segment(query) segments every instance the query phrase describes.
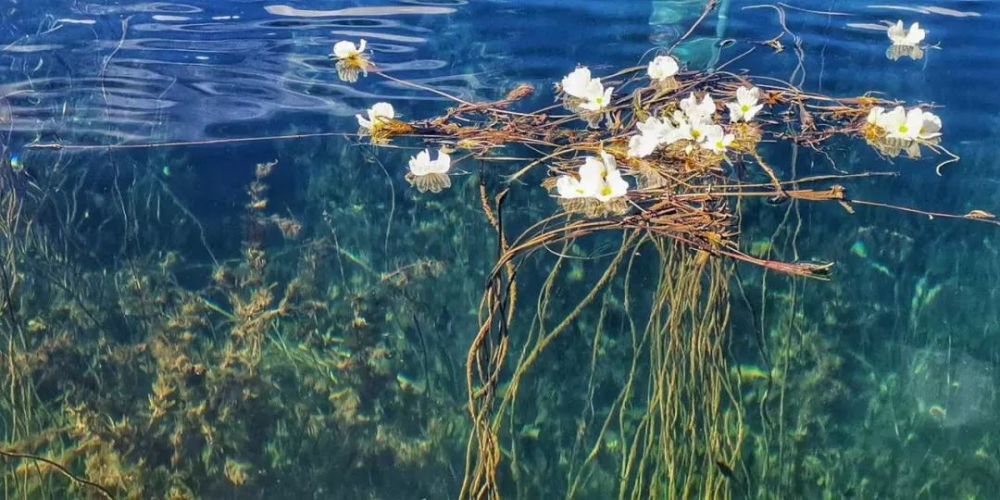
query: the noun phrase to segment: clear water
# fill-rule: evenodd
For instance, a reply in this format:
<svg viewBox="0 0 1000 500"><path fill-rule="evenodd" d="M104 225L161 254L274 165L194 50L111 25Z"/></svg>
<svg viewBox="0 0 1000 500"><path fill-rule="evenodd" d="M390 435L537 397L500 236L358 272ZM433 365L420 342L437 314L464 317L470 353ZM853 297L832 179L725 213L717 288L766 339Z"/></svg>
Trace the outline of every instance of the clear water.
<svg viewBox="0 0 1000 500"><path fill-rule="evenodd" d="M118 488L110 468L69 453L95 435L112 444L115 430L95 423L87 435L56 429L73 427L78 406L106 420L131 419L130 446L111 455L144 474L144 498L185 491L202 498L437 498L459 494L466 444L464 356L476 327L483 280L496 261L494 234L481 215L477 172L471 164L439 195L418 194L403 180L410 149L377 148L358 143L354 115L377 101L390 101L405 118L431 118L452 104L443 98L371 76L353 84L341 82L327 54L338 40L366 38L384 72L470 100L497 99L522 81L539 89L525 110L550 104L553 84L580 63L603 75L672 45L702 13L702 3L691 0L362 1L273 3L250 0L167 2L6 1L0 7L0 141L5 169L15 154L28 176L0 176L0 187L50 199L33 222L52 252L7 270L21 279L22 316L3 325L10 340L32 320L48 325L3 355L52 349L29 370L33 394L20 401L11 368L1 426L9 449L56 459L78 474ZM739 266L743 294L734 294L731 363L782 370L786 394L773 412L783 460L778 471L750 472L734 490L737 496L824 498L990 498L1000 477L1000 434L997 423L1000 233L990 225L860 207L852 216L836 205L759 204L744 211L742 247L767 243L781 260L836 262L833 281L808 283ZM675 53L693 69L714 68L752 49L725 69L790 81L810 92L849 97L871 92L911 102L934 103L945 125L944 145L963 159L936 175L934 159L886 161L856 144L840 144L826 155L775 151L780 171L788 177L867 171L898 171L899 177L851 183L852 196L939 212L996 211L1000 171L994 153L1000 103L995 90L1000 3L943 0L924 5L810 0L785 7L783 53L761 44L783 33L778 10L750 2L725 0ZM150 390L169 355L157 351L178 340L150 302L175 313L190 292L227 311L225 286L212 285L212 270L241 263L247 241L261 239L272 265L269 278L283 292L295 277L314 278L324 314L305 312L268 330L264 338L274 370L251 389L274 404L233 404L231 416L215 417L214 442L190 430L172 450L170 434L188 424L148 421ZM257 163L279 160L268 181L268 213L293 218L303 226L299 239L252 235L245 222L247 193ZM68 483L56 474L25 472L24 459L8 461L3 482L7 496L60 498ZM922 60L889 61L883 22L920 21L931 47ZM567 485L544 434L533 454L533 483L550 489L511 490L507 495L566 495ZM356 415L333 393L338 373L308 373L360 357L370 364L353 384L364 388ZM225 320L201 306L211 326L191 327L204 362L218 362L227 342ZM515 193L518 227L554 212L550 199ZM549 381L583 358L568 344L546 355ZM572 429L576 416L544 413L523 429ZM365 346L338 343L352 327L368 332ZM191 388L210 404L241 396ZM409 274L427 260L433 261L431 277ZM246 470L242 483L224 466L231 461ZM134 357L134 365L114 365L115 352ZM170 260L168 278L149 271ZM544 278L544 261L524 270ZM63 337L81 349L50 347ZM316 133L305 138L253 139ZM161 469L133 467L140 459Z"/></svg>

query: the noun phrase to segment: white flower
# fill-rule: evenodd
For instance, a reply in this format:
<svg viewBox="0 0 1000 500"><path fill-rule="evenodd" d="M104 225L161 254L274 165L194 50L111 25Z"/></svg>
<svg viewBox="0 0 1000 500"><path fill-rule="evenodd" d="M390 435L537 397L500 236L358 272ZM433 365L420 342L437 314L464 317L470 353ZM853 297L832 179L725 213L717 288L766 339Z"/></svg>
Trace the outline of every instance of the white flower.
<svg viewBox="0 0 1000 500"><path fill-rule="evenodd" d="M599 151L599 162L603 167L601 174L606 177L611 172L617 173L618 172L616 159L612 155L607 153L603 151Z"/></svg>
<svg viewBox="0 0 1000 500"><path fill-rule="evenodd" d="M418 177L433 174L445 174L450 170L451 160L450 156L442 150L439 151L437 160L431 160L429 151L425 149L409 160L409 169L411 174Z"/></svg>
<svg viewBox="0 0 1000 500"><path fill-rule="evenodd" d="M394 110L391 104L386 102L380 102L375 104L367 110L368 119L359 114L356 115L357 121L362 128L370 130L382 122L394 119L395 115Z"/></svg>
<svg viewBox="0 0 1000 500"><path fill-rule="evenodd" d="M898 20L896 24L888 28L887 34L893 45L902 46L917 46L926 37L926 31L920 28L917 22L912 23L909 30L904 29L903 20Z"/></svg>
<svg viewBox="0 0 1000 500"><path fill-rule="evenodd" d="M662 140L663 144L672 144L678 141L686 140L693 141L694 137L691 132L691 124L684 112L678 109L670 116L670 120L666 125Z"/></svg>
<svg viewBox="0 0 1000 500"><path fill-rule="evenodd" d="M893 110L887 113L883 112L875 116L876 124L884 130L889 138L908 140L918 138L921 129L923 125L923 118L922 111L918 108L914 108L908 112L901 106L896 106Z"/></svg>
<svg viewBox="0 0 1000 500"><path fill-rule="evenodd" d="M558 196L565 199L570 199L590 197L591 193L588 191L588 187L583 184L580 180L570 175L562 175L557 180L556 186Z"/></svg>
<svg viewBox="0 0 1000 500"><path fill-rule="evenodd" d="M901 106L896 106L891 112L885 112L884 108L876 106L870 110L867 121L886 131L887 137L906 140L919 139L927 140L936 138L941 135L942 122L938 116L930 112L926 112L917 107L911 109L907 111Z"/></svg>
<svg viewBox="0 0 1000 500"><path fill-rule="evenodd" d="M585 164L580 168L581 181L596 188L593 196L603 202L625 195L628 189L628 184L622 177L617 167L617 162L613 156L601 150L599 159L595 157L589 157L585 160Z"/></svg>
<svg viewBox="0 0 1000 500"><path fill-rule="evenodd" d="M874 118L874 123L885 130L888 131L895 126L905 121L905 109L901 106L897 106L890 112L886 112L882 107L875 107L869 114L869 118Z"/></svg>
<svg viewBox="0 0 1000 500"><path fill-rule="evenodd" d="M692 125L703 122L710 122L716 108L714 101L710 95L706 94L699 104L694 93L691 93L688 98L683 99L680 103L680 108L684 113Z"/></svg>
<svg viewBox="0 0 1000 500"><path fill-rule="evenodd" d="M921 139L928 140L941 136L942 122L938 116L929 112L922 112L921 126L918 135Z"/></svg>
<svg viewBox="0 0 1000 500"><path fill-rule="evenodd" d="M644 134L639 134L630 138L628 148L628 156L636 158L643 158L653 153L660 144L659 138L655 136Z"/></svg>
<svg viewBox="0 0 1000 500"><path fill-rule="evenodd" d="M919 108L913 108L906 113L906 118L904 124L897 129L898 137L906 139L915 139L920 138L920 133L924 124L923 111ZM894 134L891 131L890 136Z"/></svg>
<svg viewBox="0 0 1000 500"><path fill-rule="evenodd" d="M750 122L753 118L762 108L764 104L758 104L760 96L760 90L756 87L747 87L741 86L736 90L737 103L726 103L730 113L730 120L733 122L743 121Z"/></svg>
<svg viewBox="0 0 1000 500"><path fill-rule="evenodd" d="M586 182L590 180L603 180L609 169L609 163L611 168L617 168L616 161L613 157L602 152L601 154L607 156L610 160L606 162L603 158L599 158L591 156L586 157L584 163L579 169L581 181Z"/></svg>
<svg viewBox="0 0 1000 500"><path fill-rule="evenodd" d="M627 182L622 177L619 171L615 168L608 171L596 194L596 198L602 202L606 202L612 199L623 196L627 193L629 186Z"/></svg>
<svg viewBox="0 0 1000 500"><path fill-rule="evenodd" d="M877 106L871 107L871 109L867 117L867 122L874 125L879 125L881 119L885 111L883 107Z"/></svg>
<svg viewBox="0 0 1000 500"><path fill-rule="evenodd" d="M592 83L596 79L592 79L590 71L587 67L579 67L561 80L561 84L563 91L570 96L582 99L588 99L593 93L595 89ZM601 83L597 79L598 84Z"/></svg>
<svg viewBox="0 0 1000 500"><path fill-rule="evenodd" d="M652 116L636 125L640 133L630 139L628 156L642 158L649 155L660 145L670 144L685 138L690 139L690 128L683 114L677 111L680 127L676 126L669 120L662 120Z"/></svg>
<svg viewBox="0 0 1000 500"><path fill-rule="evenodd" d="M716 133L716 129L721 133L722 127L708 122L693 122L690 127L690 139L700 144L704 144L708 139L711 136Z"/></svg>
<svg viewBox="0 0 1000 500"><path fill-rule="evenodd" d="M598 80L596 86L592 86L587 90L592 93L586 97L586 101L579 105L580 107L586 110L595 112L599 111L607 106L611 103L611 98L613 87L609 87L605 90L602 85Z"/></svg>
<svg viewBox="0 0 1000 500"><path fill-rule="evenodd" d="M704 148L720 154L724 153L731 143L735 140L735 136L732 134L725 134L721 126L716 125L708 126L705 135L705 141L700 145Z"/></svg>
<svg viewBox="0 0 1000 500"><path fill-rule="evenodd" d="M914 138L919 131L919 123L914 131L907 124L907 114L905 110L902 106L896 106L892 111L879 114L876 118L876 124L885 131L890 138L909 139Z"/></svg>
<svg viewBox="0 0 1000 500"><path fill-rule="evenodd" d="M360 39L360 46L356 46L352 41L340 41L335 44L333 48L334 56L339 60L343 60L358 56L362 54L366 47L366 39Z"/></svg>
<svg viewBox="0 0 1000 500"><path fill-rule="evenodd" d="M679 70L678 62L672 57L668 55L662 55L655 58L649 63L647 72L649 77L655 81L660 81L675 76Z"/></svg>
<svg viewBox="0 0 1000 500"><path fill-rule="evenodd" d="M650 136L659 139L668 128L673 128L670 124L654 116L649 116L644 121L637 123L636 127L641 134Z"/></svg>
<svg viewBox="0 0 1000 500"><path fill-rule="evenodd" d="M581 101L574 104L587 111L598 111L608 106L611 102L612 87L605 89L599 78L592 78L589 69L585 67L580 67L562 79L561 84L562 90L569 96Z"/></svg>
<svg viewBox="0 0 1000 500"><path fill-rule="evenodd" d="M682 140L694 140L694 137L692 133L692 126L683 111L675 110L672 115L672 119L674 127L665 141L668 144Z"/></svg>
<svg viewBox="0 0 1000 500"><path fill-rule="evenodd" d="M651 116L642 122L637 124L637 128L641 134L631 137L629 144L629 156L634 157L642 158L652 153L656 148L662 144L669 144L676 141L676 128L668 121Z"/></svg>
<svg viewBox="0 0 1000 500"><path fill-rule="evenodd" d="M451 157L443 150L439 150L437 159L431 160L429 151L425 149L409 159L409 172L405 177L406 181L422 193L428 192L437 193L451 186L451 179L447 174L451 166Z"/></svg>
<svg viewBox="0 0 1000 500"><path fill-rule="evenodd" d="M614 157L602 151L599 158L591 156L586 158L583 165L579 169L579 179L569 175L560 176L556 182L557 194L562 198L568 199L581 198L594 198L603 202L625 195L628 190L628 183L622 177L618 169Z"/></svg>

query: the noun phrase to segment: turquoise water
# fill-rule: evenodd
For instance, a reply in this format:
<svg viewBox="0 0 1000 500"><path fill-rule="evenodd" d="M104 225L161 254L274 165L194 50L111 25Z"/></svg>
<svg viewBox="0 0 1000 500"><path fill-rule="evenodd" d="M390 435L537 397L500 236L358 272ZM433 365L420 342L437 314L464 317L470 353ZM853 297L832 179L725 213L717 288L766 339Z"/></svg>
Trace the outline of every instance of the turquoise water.
<svg viewBox="0 0 1000 500"><path fill-rule="evenodd" d="M130 3L33 1L0 5L0 187L8 216L4 225L3 450L47 458L125 498L440 498L460 495L469 426L464 358L478 327L483 285L497 260L496 234L482 215L479 183L495 188L526 162L457 164L448 191L420 194L405 181L407 159L424 145L410 137L376 149L357 136L356 113L385 100L407 121L438 116L455 103L437 95L372 75L355 83L341 82L329 54L337 40L366 38L381 72L471 101L497 100L521 82L538 90L516 109L532 112L555 102L553 84L580 64L603 76L672 48L704 10L698 1L412 1L271 3L252 0ZM741 249L779 261L836 263L831 281L799 280L738 263L731 274L731 321L725 346L728 363L769 379L740 388L747 410L743 465L724 473L729 496L772 498L991 498L1000 479L1000 434L997 430L999 233L994 225L859 206L852 215L836 204L748 202L740 209ZM995 93L997 3L971 1L912 4L807 1L786 6L722 0L672 53L691 71L719 69L790 82L808 92L843 97L872 93L891 99L940 106L945 146L962 159L935 172L941 158L882 159L861 141L835 141L821 151L765 145L781 179L875 171L900 175L844 181L852 197L943 213L996 212L1000 174L993 150L1000 102ZM587 312L578 327L543 354L534 379L523 386L504 457L520 456L521 467L501 474L505 496L524 498L567 496L571 490L574 436L581 423L600 417L626 379L628 312L610 295L608 313ZM97 494L32 458L11 457L4 470L5 497L52 498ZM622 240L617 233L578 242L577 258L551 306L562 315L570 310ZM530 178L512 185L506 224L513 235L558 209ZM923 58L889 60L885 25L900 19L928 29ZM522 303L533 306L558 250L522 264ZM578 497L616 496L614 452L596 458L596 471ZM265 309L282 313L260 323L233 319L268 292ZM532 312L521 312L511 334L516 358L533 323ZM599 322L610 324L605 352L584 334ZM654 287L653 263L639 259L638 287ZM255 178L256 164L277 160L273 174ZM537 158L528 148L511 148L502 155ZM247 194L254 179L267 183L265 195ZM265 252L263 272L253 266L256 250ZM782 51L762 43L780 36ZM246 208L264 196L266 208ZM593 377L584 369L601 358Z"/></svg>

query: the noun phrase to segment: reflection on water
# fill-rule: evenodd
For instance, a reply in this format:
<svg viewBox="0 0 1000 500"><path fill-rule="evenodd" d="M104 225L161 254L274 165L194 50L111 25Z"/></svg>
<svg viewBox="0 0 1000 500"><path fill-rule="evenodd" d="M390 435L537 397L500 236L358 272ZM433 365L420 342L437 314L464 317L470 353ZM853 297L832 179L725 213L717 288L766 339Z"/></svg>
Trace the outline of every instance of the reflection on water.
<svg viewBox="0 0 1000 500"><path fill-rule="evenodd" d="M264 8L269 13L274 15L294 17L336 17L359 16L386 16L450 14L455 12L454 8L423 6L368 7L360 7L332 10L311 10L299 9L284 5L270 5Z"/></svg>
<svg viewBox="0 0 1000 500"><path fill-rule="evenodd" d="M56 2L50 12L40 1L8 15L17 22L7 23L10 41L2 49L10 61L0 75L0 92L13 108L15 131L29 133L42 141L77 138L90 142L137 142L155 140L191 140L217 137L226 124L267 120L282 112L322 110L329 115L350 116L355 112L343 99L393 95L391 88L361 90L341 85L327 58L333 43L345 37L367 37L384 62L384 71L405 71L413 77L443 68L444 61L413 57L419 46L426 43L431 30L410 20L452 15L461 4L446 7L411 5L356 8L321 11L255 2L171 4L162 2L111 6L81 3L70 9Z"/></svg>

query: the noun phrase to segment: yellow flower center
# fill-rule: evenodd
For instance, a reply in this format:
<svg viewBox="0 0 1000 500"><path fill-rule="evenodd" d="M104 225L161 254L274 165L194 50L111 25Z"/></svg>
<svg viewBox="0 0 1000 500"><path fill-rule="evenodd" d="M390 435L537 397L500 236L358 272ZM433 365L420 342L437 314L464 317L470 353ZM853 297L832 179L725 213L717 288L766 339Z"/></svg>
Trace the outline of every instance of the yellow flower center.
<svg viewBox="0 0 1000 500"><path fill-rule="evenodd" d="M905 125L901 125L899 128L899 132L902 134L904 134L908 133L909 128Z"/></svg>
<svg viewBox="0 0 1000 500"><path fill-rule="evenodd" d="M750 108L750 106L746 104L744 104L743 106L742 104L741 110L744 114L745 113L749 112Z"/></svg>
<svg viewBox="0 0 1000 500"><path fill-rule="evenodd" d="M612 193L610 186L606 185L602 187L601 191L601 195L604 196L610 196Z"/></svg>

